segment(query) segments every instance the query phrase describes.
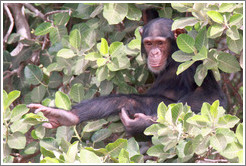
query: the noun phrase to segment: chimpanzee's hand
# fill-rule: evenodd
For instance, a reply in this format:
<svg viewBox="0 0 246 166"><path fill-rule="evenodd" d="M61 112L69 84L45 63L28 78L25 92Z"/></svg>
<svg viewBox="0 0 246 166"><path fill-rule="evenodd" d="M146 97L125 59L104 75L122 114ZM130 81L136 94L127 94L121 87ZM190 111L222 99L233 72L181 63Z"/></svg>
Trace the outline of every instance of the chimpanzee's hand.
<svg viewBox="0 0 246 166"><path fill-rule="evenodd" d="M146 128L155 123L155 117L149 116L146 115L142 113L138 113L134 114L134 119L131 119L128 115L125 109L123 108L122 107L121 112L119 115L122 122L125 127L126 131L131 134L134 135L134 132L139 132L139 133L143 132Z"/></svg>
<svg viewBox="0 0 246 166"><path fill-rule="evenodd" d="M60 109L56 109L48 107L46 107L40 104L29 104L27 107L31 109L36 109L35 112L36 113L41 111L42 113L43 111L44 116L48 118L49 119L49 123L43 123L43 126L47 128L56 128L60 126L69 126L76 125L79 121L79 117L74 114L71 112Z"/></svg>

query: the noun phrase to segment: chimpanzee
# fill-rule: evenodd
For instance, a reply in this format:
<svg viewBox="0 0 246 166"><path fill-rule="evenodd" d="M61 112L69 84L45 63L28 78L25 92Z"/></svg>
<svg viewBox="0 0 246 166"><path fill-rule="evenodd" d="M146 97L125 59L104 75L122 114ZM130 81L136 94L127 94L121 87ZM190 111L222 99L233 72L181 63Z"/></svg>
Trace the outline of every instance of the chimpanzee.
<svg viewBox="0 0 246 166"><path fill-rule="evenodd" d="M148 68L156 77L152 87L148 90L146 94L118 94L98 97L90 100L86 100L72 107L72 111L68 111L46 107L39 104L30 104L29 108L37 109L36 112L41 111L49 120L49 122L42 125L48 128L55 128L62 125L68 126L77 124L85 121L103 118L113 114L120 114L120 117L128 133L135 135L142 132L149 126L155 122L157 113L158 103L163 102L167 105L171 103L179 103L177 102L187 103L195 113L199 113L203 102L211 103L218 99L219 99L222 106L226 107L226 99L220 87L214 78L213 73L209 71L201 86L197 86L194 80L194 76L197 66L202 62L197 62L185 71L178 75L175 74L180 63L174 61L171 57L172 53L178 50L176 42L176 38L181 31L177 30L172 32L171 28L173 21L169 19L161 18L157 18L146 24L140 32L142 36L141 53L146 56Z"/></svg>

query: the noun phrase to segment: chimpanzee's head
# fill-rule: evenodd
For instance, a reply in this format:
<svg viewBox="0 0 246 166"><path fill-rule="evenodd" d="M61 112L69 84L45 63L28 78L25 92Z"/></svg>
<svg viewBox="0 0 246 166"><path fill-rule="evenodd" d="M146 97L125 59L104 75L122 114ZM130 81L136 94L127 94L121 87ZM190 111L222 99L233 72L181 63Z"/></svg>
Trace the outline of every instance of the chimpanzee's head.
<svg viewBox="0 0 246 166"><path fill-rule="evenodd" d="M171 31L171 29L173 21L169 19L163 18L159 18L151 21L142 28L144 29L140 29L140 34L142 35L141 46L141 53L146 55L147 61L147 62L149 70L156 74L157 74L164 70L165 69L168 62L172 53L178 49L177 46L175 38L177 35L175 30L175 32Z"/></svg>

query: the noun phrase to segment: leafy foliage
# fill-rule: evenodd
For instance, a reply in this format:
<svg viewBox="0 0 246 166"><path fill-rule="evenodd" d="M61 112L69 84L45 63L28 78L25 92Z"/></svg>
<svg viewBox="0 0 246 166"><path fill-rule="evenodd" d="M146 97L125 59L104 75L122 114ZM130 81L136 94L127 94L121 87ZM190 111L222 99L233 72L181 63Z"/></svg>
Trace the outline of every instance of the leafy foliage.
<svg viewBox="0 0 246 166"><path fill-rule="evenodd" d="M31 4L36 10L23 3L27 17L18 19L25 19L22 24L28 23L26 27L30 27L30 35L21 34L17 25L4 42L3 61L3 132L3 163L21 162L52 163L107 163L180 162L209 161L218 157L213 154L218 152L228 162L243 162L243 125L235 115L241 115L243 90L242 82L243 16L243 3L174 3L168 4L98 3L56 4L37 3ZM145 130L145 135L153 135L152 140L153 146L148 147L147 154L139 151L146 146L138 144L134 138L125 139L124 127L117 116L112 116L107 118L80 124L76 127L69 127L63 126L56 129L46 129L41 125L48 120L40 113L34 114L27 108L25 104L36 103L41 103L46 106L69 110L73 104L100 95L107 95L113 93L141 93L149 86L144 83L152 81L140 52L141 42L139 27L143 25L141 12L148 8L155 8L161 17L174 19L172 30L186 28L187 34L178 35L177 43L180 50L175 52L171 57L176 61L181 63L176 74L182 73L196 61L204 61L201 65L197 67L194 80L200 86L210 69L217 80L223 79L224 85L231 85L233 90L225 89L230 99L229 107L226 113L217 100L211 105L205 102L199 115L192 113L188 106L178 103L167 106L162 102L158 108L158 123L154 124ZM8 17L4 15L4 32L8 31L10 25ZM220 71L231 74L224 78ZM190 12L189 17L184 16L183 12ZM143 158L148 155L152 158L147 160ZM32 36L31 38L22 36Z"/></svg>

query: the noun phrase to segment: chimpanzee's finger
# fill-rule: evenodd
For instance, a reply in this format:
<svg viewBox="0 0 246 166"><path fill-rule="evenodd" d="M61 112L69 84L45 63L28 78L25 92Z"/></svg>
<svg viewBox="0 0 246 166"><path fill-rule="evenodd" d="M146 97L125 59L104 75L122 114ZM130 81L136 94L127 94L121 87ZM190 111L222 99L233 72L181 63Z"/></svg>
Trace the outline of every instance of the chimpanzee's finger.
<svg viewBox="0 0 246 166"><path fill-rule="evenodd" d="M41 107L45 107L43 105L39 104L30 104L28 105L27 106L27 107L33 109L37 109Z"/></svg>

